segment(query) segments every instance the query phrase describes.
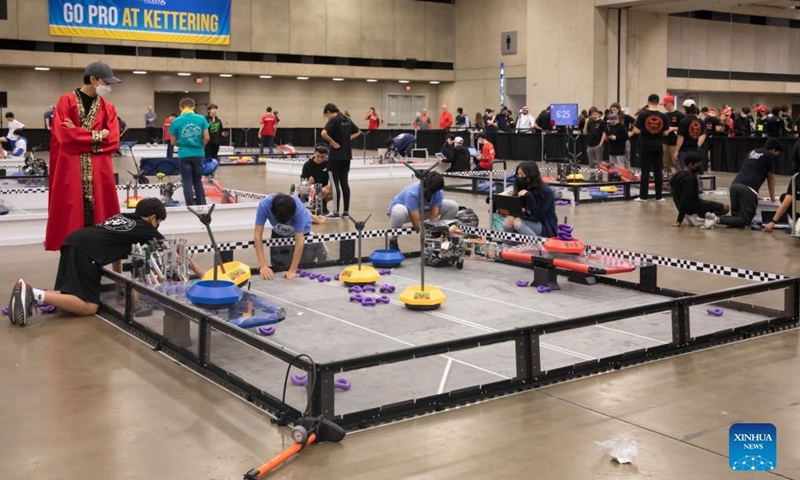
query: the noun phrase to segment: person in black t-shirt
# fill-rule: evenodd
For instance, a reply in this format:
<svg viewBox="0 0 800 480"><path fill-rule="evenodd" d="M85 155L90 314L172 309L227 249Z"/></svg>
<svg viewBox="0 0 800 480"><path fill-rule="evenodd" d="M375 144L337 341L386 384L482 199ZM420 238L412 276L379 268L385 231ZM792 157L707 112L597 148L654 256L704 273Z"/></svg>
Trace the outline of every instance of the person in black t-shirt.
<svg viewBox="0 0 800 480"><path fill-rule="evenodd" d="M620 120L617 114L612 113L608 117L607 136L609 140L609 161L614 164L620 165L626 169L630 169L630 165L626 156L626 146L629 134L628 129Z"/></svg>
<svg viewBox="0 0 800 480"><path fill-rule="evenodd" d="M755 127L754 129L755 133L754 137L764 137L766 132L766 124L768 113L767 107L758 105L756 108L756 113L757 117L755 121Z"/></svg>
<svg viewBox="0 0 800 480"><path fill-rule="evenodd" d="M773 107L770 113L764 121L764 135L771 138L777 138L781 137L784 126L783 120L780 116L780 107Z"/></svg>
<svg viewBox="0 0 800 480"><path fill-rule="evenodd" d="M157 228L166 217L165 205L158 198L146 198L138 203L134 214L119 214L111 217L102 223L75 231L68 236L61 247L58 270L54 291L49 291L33 288L22 279L18 280L13 289L9 306L9 317L12 324L25 326L37 303L49 304L63 311L82 316L93 315L97 312L100 302L102 267L127 257L133 244L144 243L154 239L163 239Z"/></svg>
<svg viewBox="0 0 800 480"><path fill-rule="evenodd" d="M348 181L350 163L352 159L351 142L362 133L351 119L341 114L339 110L335 104L329 103L324 108L323 114L328 121L321 133L322 138L330 144L331 148L328 159L328 168L332 176L334 192L334 210L328 218L339 218L340 194L343 200L343 211L341 217L349 217L350 195L350 189Z"/></svg>
<svg viewBox="0 0 800 480"><path fill-rule="evenodd" d="M672 196L679 213L676 222L672 225L679 228L687 215L704 218L709 211L717 215L726 215L730 210L725 204L700 199L698 174L701 172L703 160L697 152L689 152L686 156L684 161L686 165L685 169L672 176L669 182Z"/></svg>
<svg viewBox="0 0 800 480"><path fill-rule="evenodd" d="M319 184L322 185L321 192L323 196L323 214L328 214L327 202L333 198L333 184L329 181L330 177L327 158L329 151L328 146L321 144L315 147L314 155L304 163L301 173L301 179L311 185Z"/></svg>
<svg viewBox="0 0 800 480"><path fill-rule="evenodd" d="M206 118L209 124L208 130L210 138L208 143L205 146L205 158L211 158L219 160L219 151L221 142L221 138L228 137L228 132L223 129L223 124L221 120L217 115L218 106L212 103L207 106L208 114Z"/></svg>
<svg viewBox="0 0 800 480"><path fill-rule="evenodd" d="M443 163L449 163L450 165L446 172L461 172L470 170L470 154L468 148L464 145L464 141L462 137L455 137L452 148L453 152L452 160L444 160Z"/></svg>
<svg viewBox="0 0 800 480"><path fill-rule="evenodd" d="M742 107L740 114L734 119L734 133L736 137L748 137L752 135L754 128L753 120L751 115L751 111L749 107Z"/></svg>
<svg viewBox="0 0 800 480"><path fill-rule="evenodd" d="M664 169L670 173L676 173L680 171L679 164L674 158L677 151L677 134L680 123L684 117L684 114L675 108L675 99L671 96L665 96L662 103L666 110L667 123L668 127L666 134L663 138L663 163Z"/></svg>
<svg viewBox="0 0 800 480"><path fill-rule="evenodd" d="M701 148L704 144L706 140L706 127L704 121L697 116L699 112L694 101L690 99L686 99L683 103L685 115L679 126L675 153L673 155L673 161L678 161L682 170L685 166L683 160L688 152L696 152L702 156Z"/></svg>
<svg viewBox="0 0 800 480"><path fill-rule="evenodd" d="M625 168L629 169L631 154L631 143L630 136L635 125L635 118L624 111L618 102L613 102L609 108L610 114L616 114L619 118L619 122L628 130L628 136L625 145L625 163L629 166Z"/></svg>
<svg viewBox="0 0 800 480"><path fill-rule="evenodd" d="M588 162L591 170L591 176L590 181L596 180L597 176L596 169L603 160L604 146L606 139L606 124L602 119L602 115L596 107L591 107L589 111L589 118L584 127L583 134L587 136L587 152Z"/></svg>
<svg viewBox="0 0 800 480"><path fill-rule="evenodd" d="M706 126L706 138L717 135L717 128L720 124L720 120L717 116L717 110L711 107L705 115L704 119Z"/></svg>
<svg viewBox="0 0 800 480"><path fill-rule="evenodd" d="M540 132L543 131L550 131L554 128L551 125L551 106L547 106L546 109L541 112L536 119L534 125L533 129Z"/></svg>
<svg viewBox="0 0 800 480"><path fill-rule="evenodd" d="M731 216L718 217L712 213L706 215L706 228L711 228L717 224L738 228L750 227L756 229L761 229L760 222L754 222L759 200L758 193L765 180L767 181L770 201L775 201L775 179L774 170L778 157L783 149L781 142L775 138L769 138L762 147L754 150L749 153L739 173L735 178L730 188L731 210Z"/></svg>
<svg viewBox="0 0 800 480"><path fill-rule="evenodd" d="M649 193L650 173L654 176L656 202L664 202L663 195L663 149L662 144L665 133L668 129L668 122L666 116L657 110L660 98L657 94L651 94L648 98L648 106L641 112L637 118L634 130L639 137L641 164L639 197L634 201L643 202L648 200Z"/></svg>

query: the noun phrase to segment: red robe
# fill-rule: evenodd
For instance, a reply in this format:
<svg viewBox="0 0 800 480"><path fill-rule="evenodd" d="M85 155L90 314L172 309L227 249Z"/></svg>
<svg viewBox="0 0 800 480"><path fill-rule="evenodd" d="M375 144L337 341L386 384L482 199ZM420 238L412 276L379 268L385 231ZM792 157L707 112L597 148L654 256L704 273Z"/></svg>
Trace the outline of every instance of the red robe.
<svg viewBox="0 0 800 480"><path fill-rule="evenodd" d="M120 142L118 117L114 105L99 97L95 101L93 108L83 116L87 125L82 125L80 115L81 106L75 90L62 96L58 101L52 122L49 175L49 205L45 244L46 250L59 250L68 235L86 226L84 206L84 197L93 205L93 223L100 223L121 212L114 178L111 155L118 151ZM107 139L100 139L99 132L106 128L109 132ZM61 124L68 119L76 126L69 129Z"/></svg>

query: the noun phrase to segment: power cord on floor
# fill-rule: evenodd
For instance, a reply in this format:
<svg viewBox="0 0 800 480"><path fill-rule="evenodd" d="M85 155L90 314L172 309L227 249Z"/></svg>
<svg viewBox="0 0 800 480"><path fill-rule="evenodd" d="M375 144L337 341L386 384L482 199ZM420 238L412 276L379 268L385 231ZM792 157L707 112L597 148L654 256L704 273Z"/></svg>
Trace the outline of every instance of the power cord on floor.
<svg viewBox="0 0 800 480"><path fill-rule="evenodd" d="M301 423L309 414L311 408L312 396L316 386L317 376L317 371L316 364L312 358L306 354L298 354L288 363L284 381L281 403L286 406L286 394L289 377L292 367L296 361L302 358L306 358L311 364L311 371L309 375L310 389L307 394L308 398L305 410L302 413L300 420ZM284 410L279 413L277 417L270 421L280 426L284 426L288 425L288 409L284 407Z"/></svg>

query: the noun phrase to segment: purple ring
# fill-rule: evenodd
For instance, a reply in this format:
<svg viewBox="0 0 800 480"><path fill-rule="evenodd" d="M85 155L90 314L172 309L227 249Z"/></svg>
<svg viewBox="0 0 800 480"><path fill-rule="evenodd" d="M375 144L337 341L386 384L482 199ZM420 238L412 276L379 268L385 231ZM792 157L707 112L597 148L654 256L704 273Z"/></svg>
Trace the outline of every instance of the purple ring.
<svg viewBox="0 0 800 480"><path fill-rule="evenodd" d="M343 391L346 391L350 389L352 385L350 381L345 378L339 378L334 380L334 387L339 389Z"/></svg>
<svg viewBox="0 0 800 480"><path fill-rule="evenodd" d="M310 272L303 270L298 272L299 276L304 278L309 276L310 274Z"/></svg>
<svg viewBox="0 0 800 480"><path fill-rule="evenodd" d="M2 307L2 314L5 315L9 315L9 310L7 306L3 306L5 307Z"/></svg>
<svg viewBox="0 0 800 480"><path fill-rule="evenodd" d="M308 276L308 278L314 280L319 278L320 276L320 274L318 273L310 273Z"/></svg>
<svg viewBox="0 0 800 480"><path fill-rule="evenodd" d="M381 286L380 291L382 293L394 293L396 288L393 285L385 284Z"/></svg>
<svg viewBox="0 0 800 480"><path fill-rule="evenodd" d="M391 269L380 269L379 272L380 275L391 275L392 271Z"/></svg>
<svg viewBox="0 0 800 480"><path fill-rule="evenodd" d="M551 291L551 288L548 286L542 285L537 287L537 291L540 293L546 293Z"/></svg>
<svg viewBox="0 0 800 480"><path fill-rule="evenodd" d="M722 316L724 312L722 308L716 307L714 308L709 308L707 311L708 314L716 317L720 317Z"/></svg>
<svg viewBox="0 0 800 480"><path fill-rule="evenodd" d="M39 305L39 309L43 314L48 314L56 312L57 308L55 306L47 304L41 304Z"/></svg>
<svg viewBox="0 0 800 480"><path fill-rule="evenodd" d="M361 294L357 294L352 296L351 295L350 300L352 302L362 302L364 298Z"/></svg>
<svg viewBox="0 0 800 480"><path fill-rule="evenodd" d="M318 282L322 283L323 282L328 282L331 280L330 277L328 277L323 275L317 278Z"/></svg>
<svg viewBox="0 0 800 480"><path fill-rule="evenodd" d="M340 277L340 274L335 274L333 278L335 279L333 280L339 281Z"/></svg>
<svg viewBox="0 0 800 480"><path fill-rule="evenodd" d="M361 302L362 306L367 307L373 307L377 305L377 301L375 298L371 297L364 297Z"/></svg>
<svg viewBox="0 0 800 480"><path fill-rule="evenodd" d="M375 298L378 303L382 303L386 304L390 303L391 299L387 295L383 295Z"/></svg>
<svg viewBox="0 0 800 480"><path fill-rule="evenodd" d="M369 293L377 291L373 285L365 285L363 286L362 287L362 292L367 292Z"/></svg>
<svg viewBox="0 0 800 480"><path fill-rule="evenodd" d="M359 286L353 286L348 288L348 293L362 293L363 289Z"/></svg>
<svg viewBox="0 0 800 480"><path fill-rule="evenodd" d="M527 287L529 284L529 282L524 280L518 280L517 279L516 284L518 287Z"/></svg>
<svg viewBox="0 0 800 480"><path fill-rule="evenodd" d="M292 383L297 386L303 386L307 385L308 379L308 378L307 374L299 375L294 374L290 377Z"/></svg>
<svg viewBox="0 0 800 480"><path fill-rule="evenodd" d="M264 336L270 336L276 333L276 327L259 327L257 330L260 335Z"/></svg>

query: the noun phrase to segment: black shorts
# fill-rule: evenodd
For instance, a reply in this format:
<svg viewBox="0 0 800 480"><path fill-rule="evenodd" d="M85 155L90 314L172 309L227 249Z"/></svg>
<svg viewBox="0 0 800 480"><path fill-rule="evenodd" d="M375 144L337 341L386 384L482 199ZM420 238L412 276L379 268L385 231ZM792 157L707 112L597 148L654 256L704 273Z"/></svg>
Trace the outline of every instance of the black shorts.
<svg viewBox="0 0 800 480"><path fill-rule="evenodd" d="M100 305L102 266L78 250L70 246L65 245L61 247L58 271L54 290L77 297L87 302Z"/></svg>

